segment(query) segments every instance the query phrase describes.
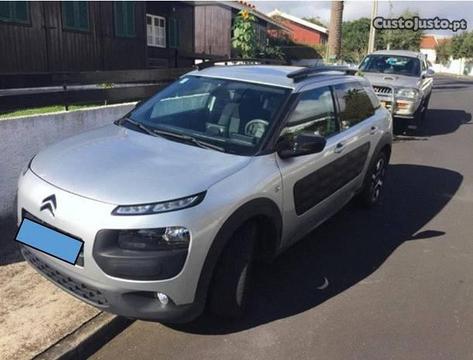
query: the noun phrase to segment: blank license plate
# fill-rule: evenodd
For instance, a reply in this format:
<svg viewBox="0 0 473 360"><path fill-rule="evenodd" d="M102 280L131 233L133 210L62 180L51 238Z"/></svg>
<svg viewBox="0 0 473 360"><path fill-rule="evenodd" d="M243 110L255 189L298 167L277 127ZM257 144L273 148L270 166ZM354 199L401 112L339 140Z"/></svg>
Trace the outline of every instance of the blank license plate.
<svg viewBox="0 0 473 360"><path fill-rule="evenodd" d="M83 241L70 236L45 226L29 219L25 218L21 224L16 237L16 241L73 265L75 264L83 245Z"/></svg>

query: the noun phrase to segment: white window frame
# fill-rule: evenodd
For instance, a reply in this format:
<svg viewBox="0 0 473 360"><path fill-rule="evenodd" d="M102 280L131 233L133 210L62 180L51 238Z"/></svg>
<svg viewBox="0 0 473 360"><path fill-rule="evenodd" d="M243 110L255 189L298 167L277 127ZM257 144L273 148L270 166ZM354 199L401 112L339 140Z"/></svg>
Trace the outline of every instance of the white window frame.
<svg viewBox="0 0 473 360"><path fill-rule="evenodd" d="M162 48L167 48L166 38L167 34L166 33L166 18L164 17L150 14L146 14L147 43L147 46L157 47ZM148 24L148 17L151 18L151 25ZM163 26L159 26L160 21L162 20ZM155 24L158 23L158 25Z"/></svg>

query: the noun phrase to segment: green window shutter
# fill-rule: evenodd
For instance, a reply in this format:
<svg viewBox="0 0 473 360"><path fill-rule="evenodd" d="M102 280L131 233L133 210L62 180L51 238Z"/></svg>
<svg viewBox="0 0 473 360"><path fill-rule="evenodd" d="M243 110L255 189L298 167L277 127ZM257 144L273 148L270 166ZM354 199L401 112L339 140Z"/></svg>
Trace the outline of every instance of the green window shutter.
<svg viewBox="0 0 473 360"><path fill-rule="evenodd" d="M28 22L28 6L27 2L21 1L16 1L18 2L13 2L14 6L14 20L20 22Z"/></svg>
<svg viewBox="0 0 473 360"><path fill-rule="evenodd" d="M89 30L89 22L88 3L84 1L66 1L62 3L63 17L63 27L67 29L85 31Z"/></svg>
<svg viewBox="0 0 473 360"><path fill-rule="evenodd" d="M67 28L73 28L74 26L74 4L71 2L63 2L62 6L63 12L63 26Z"/></svg>
<svg viewBox="0 0 473 360"><path fill-rule="evenodd" d="M0 2L0 19L8 21L9 20L11 20L10 8L10 3L8 2Z"/></svg>
<svg viewBox="0 0 473 360"><path fill-rule="evenodd" d="M179 23L178 19L174 18L169 18L169 22L168 20L169 26L169 47L174 48L178 48L180 43L179 38L180 37L179 30Z"/></svg>
<svg viewBox="0 0 473 360"><path fill-rule="evenodd" d="M29 21L29 4L24 1L0 1L0 20L11 22L28 23Z"/></svg>
<svg viewBox="0 0 473 360"><path fill-rule="evenodd" d="M127 2L126 5L126 35L129 37L134 37L135 35L135 15L134 10L135 6L134 2Z"/></svg>
<svg viewBox="0 0 473 360"><path fill-rule="evenodd" d="M115 2L114 4L115 10L114 14L115 16L114 20L115 24L115 32L117 36L124 36L123 9L123 2Z"/></svg>
<svg viewBox="0 0 473 360"><path fill-rule="evenodd" d="M119 1L114 3L115 12L114 16L115 22L115 32L116 36L125 37L135 37L136 34L135 29L135 14L134 10L135 6L134 2Z"/></svg>
<svg viewBox="0 0 473 360"><path fill-rule="evenodd" d="M86 2L79 2L78 5L78 18L77 23L79 28L84 29L88 29L89 27L88 7L88 3Z"/></svg>

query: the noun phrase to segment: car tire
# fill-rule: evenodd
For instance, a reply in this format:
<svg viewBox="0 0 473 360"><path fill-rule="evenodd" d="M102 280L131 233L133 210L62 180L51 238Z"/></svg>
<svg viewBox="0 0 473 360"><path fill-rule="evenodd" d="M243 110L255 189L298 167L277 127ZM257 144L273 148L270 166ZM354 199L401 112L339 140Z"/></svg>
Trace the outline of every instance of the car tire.
<svg viewBox="0 0 473 360"><path fill-rule="evenodd" d="M422 113L420 118L422 122L425 120L428 109L428 107L430 99L430 94L425 100L423 106Z"/></svg>
<svg viewBox="0 0 473 360"><path fill-rule="evenodd" d="M237 319L243 316L247 305L251 284L252 272L254 265L256 234L257 226L253 223L248 223L238 229L231 238L221 254L214 273L209 295L209 309L213 315L220 317L231 319Z"/></svg>
<svg viewBox="0 0 473 360"><path fill-rule="evenodd" d="M374 206L378 203L380 199L381 193L384 183L385 174L387 169L388 162L388 158L386 152L382 151L377 154L372 163L366 174L363 187L358 197L359 202L362 206L366 208L370 208Z"/></svg>

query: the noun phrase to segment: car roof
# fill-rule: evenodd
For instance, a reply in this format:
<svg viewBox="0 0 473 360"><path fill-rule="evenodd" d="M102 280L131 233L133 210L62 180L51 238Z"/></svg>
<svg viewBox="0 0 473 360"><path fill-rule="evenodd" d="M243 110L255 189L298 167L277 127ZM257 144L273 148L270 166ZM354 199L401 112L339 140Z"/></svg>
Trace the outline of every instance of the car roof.
<svg viewBox="0 0 473 360"><path fill-rule="evenodd" d="M237 65L221 66L217 65L200 70L196 70L186 74L186 75L210 77L235 80L263 84L267 85L284 87L296 90L296 91L309 83L312 83L318 80L322 83L332 78L340 79L341 77L352 78L352 76L342 75L336 72L329 72L315 76L310 76L301 81L296 81L292 78L286 76L295 71L303 69L305 67L295 66L273 65Z"/></svg>
<svg viewBox="0 0 473 360"><path fill-rule="evenodd" d="M380 50L374 52L370 54L381 55L395 55L400 56L413 57L418 58L424 56L422 53L413 51L405 50Z"/></svg>

